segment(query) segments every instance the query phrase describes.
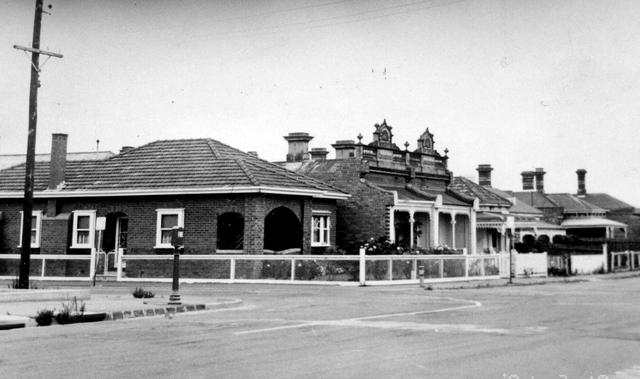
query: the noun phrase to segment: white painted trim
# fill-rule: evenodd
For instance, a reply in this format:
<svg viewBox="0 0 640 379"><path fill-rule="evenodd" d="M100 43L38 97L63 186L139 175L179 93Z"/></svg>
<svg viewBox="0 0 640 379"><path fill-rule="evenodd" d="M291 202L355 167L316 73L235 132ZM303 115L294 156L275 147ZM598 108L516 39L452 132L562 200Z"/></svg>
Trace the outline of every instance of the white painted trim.
<svg viewBox="0 0 640 379"><path fill-rule="evenodd" d="M331 219L330 214L326 214L312 214L311 221L311 247L325 247L330 246L331 223ZM327 236L326 241L317 241L313 241L314 237L314 218L318 217L326 219L326 224L324 229L321 227L319 228L320 232L320 239L322 240L322 233L326 228Z"/></svg>
<svg viewBox="0 0 640 379"><path fill-rule="evenodd" d="M184 208L167 208L165 209L156 209L157 216L156 231L156 236L154 249L173 249L173 246L169 243L163 244L161 241L161 224L162 216L167 215L178 215L178 227L184 227Z"/></svg>
<svg viewBox="0 0 640 379"><path fill-rule="evenodd" d="M34 193L34 198L64 198L87 197L119 197L142 196L167 195L220 194L251 193L279 194L284 195L309 196L316 198L339 199L347 200L351 195L332 191L312 190L301 188L288 188L269 186L226 186L224 187L180 188L150 189L106 190L80 191L51 191L53 190L39 191ZM0 192L0 198L22 198L24 194L20 192Z"/></svg>
<svg viewBox="0 0 640 379"><path fill-rule="evenodd" d="M75 249L90 249L94 247L96 210L76 210L73 211L72 238L72 243L70 248ZM77 244L77 220L79 216L89 216L89 241L85 244Z"/></svg>
<svg viewBox="0 0 640 379"><path fill-rule="evenodd" d="M32 217L36 215L36 241L31 243L30 246L32 248L40 248L41 239L42 221L43 212L40 210L32 210ZM20 227L19 242L17 246L19 248L23 247L22 246L23 220L23 211L20 211ZM32 222L32 232L34 228Z"/></svg>

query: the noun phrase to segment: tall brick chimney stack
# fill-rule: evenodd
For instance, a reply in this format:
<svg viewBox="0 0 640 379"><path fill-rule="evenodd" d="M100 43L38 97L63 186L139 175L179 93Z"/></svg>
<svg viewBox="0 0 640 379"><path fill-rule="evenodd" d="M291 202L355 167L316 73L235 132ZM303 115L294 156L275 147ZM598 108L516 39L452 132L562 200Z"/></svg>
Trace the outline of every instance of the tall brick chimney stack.
<svg viewBox="0 0 640 379"><path fill-rule="evenodd" d="M68 134L54 133L52 136L52 143L49 167L49 180L48 189L54 190L60 186L64 182L66 165L67 149L67 142Z"/></svg>
<svg viewBox="0 0 640 379"><path fill-rule="evenodd" d="M537 192L544 193L544 176L546 173L543 168L536 168L535 171L535 184Z"/></svg>
<svg viewBox="0 0 640 379"><path fill-rule="evenodd" d="M534 189L534 182L535 172L531 171L524 171L521 173L522 179L522 189L525 191L533 191Z"/></svg>
<svg viewBox="0 0 640 379"><path fill-rule="evenodd" d="M309 142L314 138L307 133L303 132L293 132L295 133L290 133L283 138L288 141L288 153L286 157L286 162L298 162L308 158Z"/></svg>
<svg viewBox="0 0 640 379"><path fill-rule="evenodd" d="M490 164L479 164L476 170L478 171L478 181L479 185L491 187L491 172L493 169Z"/></svg>
<svg viewBox="0 0 640 379"><path fill-rule="evenodd" d="M585 196L587 192L586 191L585 174L586 176L587 171L584 169L578 169L576 172L578 179L578 188L577 195L580 196Z"/></svg>

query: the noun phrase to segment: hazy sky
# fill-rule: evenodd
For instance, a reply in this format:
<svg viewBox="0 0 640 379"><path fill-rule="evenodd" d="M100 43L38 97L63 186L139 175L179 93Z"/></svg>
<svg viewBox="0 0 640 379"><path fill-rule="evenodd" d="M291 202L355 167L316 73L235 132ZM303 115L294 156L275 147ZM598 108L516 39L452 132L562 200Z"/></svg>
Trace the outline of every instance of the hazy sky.
<svg viewBox="0 0 640 379"><path fill-rule="evenodd" d="M587 192L607 192L640 208L640 138L636 130L640 120L640 1L591 0L428 0L356 1L316 0L248 1L79 1L52 0L52 15L43 15L41 48L63 53L64 59L51 59L43 66L39 96L38 152L49 152L51 132L69 133L69 151L92 151L100 139L100 148L117 152L122 145L138 146L159 139L211 137L246 151L254 150L267 160L284 160L287 145L282 136L294 131L306 131L315 137L310 147L327 147L338 139L354 139L361 132L369 143L374 124L386 118L400 147L407 140L415 148L417 139L427 126L435 135L437 150L448 148L453 173L477 179L476 166L481 163L493 164L493 185L503 189L521 189L520 171L543 167L547 172L545 183L547 191L576 193L576 168L587 168ZM28 120L29 64L28 55L12 48L12 44L31 45L34 1L4 0L0 1L0 154L25 153Z"/></svg>

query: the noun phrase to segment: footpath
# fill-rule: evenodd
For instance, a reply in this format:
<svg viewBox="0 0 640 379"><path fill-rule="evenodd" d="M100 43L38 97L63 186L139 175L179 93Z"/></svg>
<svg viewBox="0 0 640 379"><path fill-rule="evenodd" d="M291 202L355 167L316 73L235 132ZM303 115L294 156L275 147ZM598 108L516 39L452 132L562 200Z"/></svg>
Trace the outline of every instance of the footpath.
<svg viewBox="0 0 640 379"><path fill-rule="evenodd" d="M60 311L66 306L71 308L72 312L84 308L83 316L78 318L79 322L104 321L111 321L143 317L161 316L170 317L177 313L191 312L235 307L241 305L242 301L238 299L218 299L201 296L193 296L183 297L180 305L169 305L169 296L157 296L145 299L134 298L132 294L119 291L112 293L92 293L92 288L73 286L68 288L58 289L44 289L22 290L0 288L0 330L36 326L35 316L41 311L45 310Z"/></svg>

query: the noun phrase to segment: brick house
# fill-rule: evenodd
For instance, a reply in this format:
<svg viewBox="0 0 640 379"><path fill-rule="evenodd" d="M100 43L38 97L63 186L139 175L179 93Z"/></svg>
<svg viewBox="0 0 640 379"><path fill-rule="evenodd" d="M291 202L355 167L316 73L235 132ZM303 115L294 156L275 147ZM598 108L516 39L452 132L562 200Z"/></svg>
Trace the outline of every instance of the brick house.
<svg viewBox="0 0 640 379"><path fill-rule="evenodd" d="M532 207L542 213L534 217L538 219L528 229L522 229L516 240L522 240L524 236L530 235L536 239L541 236L545 236L552 240L555 235L570 235L581 238L638 238L640 234L640 212L630 205L607 194L602 193L592 194L587 194L585 180L586 170L580 169L576 171L578 178L578 189L575 194L567 193L546 193L544 186L544 178L545 172L543 168L537 168L533 171L525 171L521 172L522 180L522 191L503 191L491 188L490 179L490 173L492 169L490 165L480 165L478 169L480 178L479 182L485 187L509 199L520 207ZM482 178L489 174L488 183Z"/></svg>
<svg viewBox="0 0 640 379"><path fill-rule="evenodd" d="M184 227L185 254L210 254L219 253L260 254L273 252L310 253L334 249L336 241L336 201L349 198L348 194L322 182L287 170L212 139L193 139L156 141L140 147L126 149L108 159L89 161L66 161L66 134L53 134L51 162L36 162L33 213L32 254L89 254L95 249L126 254L171 254L170 233L173 226ZM19 253L25 166L21 164L0 171L0 218L1 253ZM128 266L128 274L135 276L136 267ZM99 224L104 224L104 231L95 230Z"/></svg>
<svg viewBox="0 0 640 379"><path fill-rule="evenodd" d="M565 228L559 225L548 223L543 220L543 212L517 199L512 192L500 190L492 186L491 177L492 166L488 164L482 164L477 167L478 175L478 184L465 177L454 177L449 188L470 198L477 198L479 202L479 210L477 216L477 246L476 251L508 251L515 245L528 238L536 240L539 236L550 241L555 235L565 235Z"/></svg>
<svg viewBox="0 0 640 379"><path fill-rule="evenodd" d="M355 251L358 244L370 239L384 237L399 245L429 249L443 245L471 253L475 253L475 242L477 200L467 197L447 188L452 178L452 173L447 168L447 149L442 156L434 147L434 138L428 129L418 138L417 148L411 151L407 142L403 151L394 143L392 129L385 120L380 124L375 124L372 142L365 144L359 134L357 143L352 140L340 140L331 146L335 149L336 159L326 159L328 151L322 148L309 149L309 142L313 137L306 133L291 133L285 137L289 145L287 161L279 163L294 172L310 176L350 194L350 198L337 200L337 216L339 227L337 234L338 246L350 251Z"/></svg>

